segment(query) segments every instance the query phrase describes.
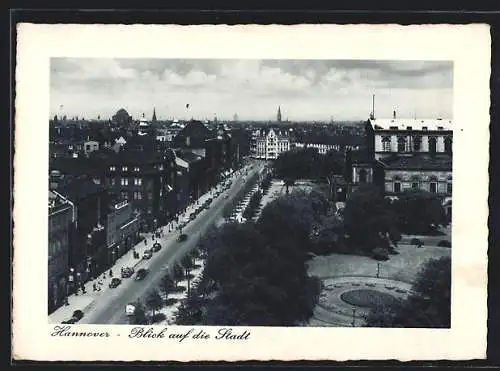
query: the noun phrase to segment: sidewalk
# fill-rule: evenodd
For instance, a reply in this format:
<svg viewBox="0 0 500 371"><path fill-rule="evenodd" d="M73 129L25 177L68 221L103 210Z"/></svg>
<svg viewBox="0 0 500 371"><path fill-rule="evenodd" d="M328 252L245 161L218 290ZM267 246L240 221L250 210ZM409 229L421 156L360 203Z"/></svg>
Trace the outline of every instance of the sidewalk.
<svg viewBox="0 0 500 371"><path fill-rule="evenodd" d="M82 295L81 290L78 295L73 294L68 297L68 301L69 305L64 305L49 315L49 323L60 323L70 319L75 310L80 310L84 312L84 315L90 311L97 300L109 290L114 290L108 287L112 278L117 277L121 279L121 268L132 267L137 271L144 261L142 258L144 251L151 248L155 241L158 241L164 246L167 239L178 233L176 229L178 224L174 221L157 229L163 233L163 237L153 239L153 233L144 233L140 235L146 239L147 245L142 240L134 246L116 261L112 268L113 277L110 277L109 270L102 274L97 278L88 282L84 285L86 293ZM215 190L220 189L221 185L219 183L213 190L201 195L199 199L187 207L185 212L179 216L179 223L185 221L189 221L189 215L200 205L213 196ZM230 176L226 177L223 181L230 180L234 180L238 176L237 172L233 172ZM139 260L133 257L134 248L139 255ZM94 283L101 291L94 291L93 287Z"/></svg>

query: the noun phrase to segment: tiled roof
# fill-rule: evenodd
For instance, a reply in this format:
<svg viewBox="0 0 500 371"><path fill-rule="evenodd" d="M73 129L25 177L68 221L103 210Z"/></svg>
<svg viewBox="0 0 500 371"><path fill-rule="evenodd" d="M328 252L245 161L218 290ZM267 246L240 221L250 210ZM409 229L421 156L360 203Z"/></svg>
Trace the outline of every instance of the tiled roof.
<svg viewBox="0 0 500 371"><path fill-rule="evenodd" d="M433 156L427 155L412 155L414 156L405 157L401 156L395 157L389 157L384 159L380 159L380 161L384 166L388 170L402 170L406 169L411 170L416 170L420 169L425 170L445 170L452 171L452 157L445 155L438 156L440 155Z"/></svg>
<svg viewBox="0 0 500 371"><path fill-rule="evenodd" d="M102 192L104 189L104 187L93 182L92 180L85 176L81 176L74 179L70 182L61 186L58 190L58 192L73 201L77 201L84 198L88 197L90 195Z"/></svg>

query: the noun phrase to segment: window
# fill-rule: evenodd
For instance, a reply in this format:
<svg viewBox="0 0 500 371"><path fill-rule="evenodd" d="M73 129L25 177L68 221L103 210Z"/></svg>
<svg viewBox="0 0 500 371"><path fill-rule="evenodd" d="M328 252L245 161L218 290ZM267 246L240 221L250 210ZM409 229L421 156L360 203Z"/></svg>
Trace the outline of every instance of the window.
<svg viewBox="0 0 500 371"><path fill-rule="evenodd" d="M445 152L449 154L453 153L452 152L452 138L450 137L446 137L444 141Z"/></svg>
<svg viewBox="0 0 500 371"><path fill-rule="evenodd" d="M418 190L419 188L419 182L414 181L411 186L413 190Z"/></svg>
<svg viewBox="0 0 500 371"><path fill-rule="evenodd" d="M110 178L110 184L111 186L115 186L116 182L116 179L114 178Z"/></svg>
<svg viewBox="0 0 500 371"><path fill-rule="evenodd" d="M134 167L134 172L139 172L140 170L140 168L138 167Z"/></svg>
<svg viewBox="0 0 500 371"><path fill-rule="evenodd" d="M413 138L413 149L416 153L417 152L420 150L421 146L421 138L420 136L416 136L414 137Z"/></svg>
<svg viewBox="0 0 500 371"><path fill-rule="evenodd" d="M134 185L141 186L142 184L142 179L140 178L135 178L134 181Z"/></svg>
<svg viewBox="0 0 500 371"><path fill-rule="evenodd" d="M398 127L396 126L390 126L390 130L398 130Z"/></svg>
<svg viewBox="0 0 500 371"><path fill-rule="evenodd" d="M128 198L128 193L126 192L121 192L121 198L125 200L129 199Z"/></svg>
<svg viewBox="0 0 500 371"><path fill-rule="evenodd" d="M126 166L122 166L122 171L128 171L128 167Z"/></svg>
<svg viewBox="0 0 500 371"><path fill-rule="evenodd" d="M163 164L161 164L158 166L158 170L162 171L164 168Z"/></svg>
<svg viewBox="0 0 500 371"><path fill-rule="evenodd" d="M116 167L114 166L110 166L109 169L111 171L115 171L116 169Z"/></svg>
<svg viewBox="0 0 500 371"><path fill-rule="evenodd" d="M382 140L383 151L387 152L391 151L391 138L389 137L383 137Z"/></svg>
<svg viewBox="0 0 500 371"><path fill-rule="evenodd" d="M437 191L437 183L435 182L431 182L430 185L430 192L432 193L436 193Z"/></svg>
<svg viewBox="0 0 500 371"><path fill-rule="evenodd" d="M142 193L138 191L137 191L132 195L134 195L134 199L137 200L141 200L142 198Z"/></svg>
<svg viewBox="0 0 500 371"><path fill-rule="evenodd" d="M394 192L397 193L401 192L401 183L399 181L395 181L397 182L394 182Z"/></svg>
<svg viewBox="0 0 500 371"><path fill-rule="evenodd" d="M429 149L429 153L433 154L436 153L437 139L434 137L429 137L428 142Z"/></svg>
<svg viewBox="0 0 500 371"><path fill-rule="evenodd" d="M363 183L362 184L366 183L367 179L367 171L365 169L361 169L359 172L359 183Z"/></svg>
<svg viewBox="0 0 500 371"><path fill-rule="evenodd" d="M128 178L121 178L121 185L124 186L128 186Z"/></svg>
<svg viewBox="0 0 500 371"><path fill-rule="evenodd" d="M451 183L447 183L447 193L450 194L452 193L452 183L450 182Z"/></svg>
<svg viewBox="0 0 500 371"><path fill-rule="evenodd" d="M399 137L398 140L398 152L405 152L406 148L406 141L405 137Z"/></svg>

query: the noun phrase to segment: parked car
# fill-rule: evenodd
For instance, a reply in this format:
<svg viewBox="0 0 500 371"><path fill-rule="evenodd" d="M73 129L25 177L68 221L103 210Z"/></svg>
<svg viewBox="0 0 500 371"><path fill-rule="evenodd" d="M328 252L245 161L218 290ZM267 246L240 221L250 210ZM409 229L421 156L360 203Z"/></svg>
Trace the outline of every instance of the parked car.
<svg viewBox="0 0 500 371"><path fill-rule="evenodd" d="M186 240L187 240L187 235L185 234L180 234L178 238L177 239L178 242L182 242Z"/></svg>
<svg viewBox="0 0 500 371"><path fill-rule="evenodd" d="M124 278L128 278L132 276L134 272L134 269L130 267L126 267L121 270L121 277Z"/></svg>
<svg viewBox="0 0 500 371"><path fill-rule="evenodd" d="M143 255L143 259L150 259L153 255L152 251L150 250L146 250Z"/></svg>
<svg viewBox="0 0 500 371"><path fill-rule="evenodd" d="M135 279L137 281L144 279L148 274L150 272L147 269L143 268L141 269L139 269L136 274Z"/></svg>
<svg viewBox="0 0 500 371"><path fill-rule="evenodd" d="M194 213L191 213L189 218L191 219L189 220L194 220L195 219L197 214L195 213L197 212L192 212Z"/></svg>
<svg viewBox="0 0 500 371"><path fill-rule="evenodd" d="M110 288L114 288L118 287L121 283L121 279L116 277L112 279L109 285Z"/></svg>
<svg viewBox="0 0 500 371"><path fill-rule="evenodd" d="M161 245L160 243L156 242L155 242L152 247L153 251L156 252L160 251L162 246Z"/></svg>

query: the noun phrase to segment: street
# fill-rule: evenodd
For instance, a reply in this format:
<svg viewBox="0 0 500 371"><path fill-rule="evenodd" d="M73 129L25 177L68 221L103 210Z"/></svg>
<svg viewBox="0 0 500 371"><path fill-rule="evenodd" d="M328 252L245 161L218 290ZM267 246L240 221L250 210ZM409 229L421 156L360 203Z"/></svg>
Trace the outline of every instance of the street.
<svg viewBox="0 0 500 371"><path fill-rule="evenodd" d="M142 261L135 269L148 268L150 272L142 281L135 281L133 276L122 281L121 285L114 289L108 289L105 295L95 301L79 323L84 324L128 324L128 319L125 313L125 306L129 303L134 302L143 297L152 289L156 288L166 272L166 268L181 260L184 255L197 246L199 239L211 225L221 218L224 206L232 201L241 186L256 172L261 170L265 165L259 164L254 166L247 176L240 174L233 183L230 189L225 192L213 201L209 209L203 211L183 229L183 233L188 234L188 239L183 242L176 242L178 233L171 234L156 240L161 243L162 249L154 254L152 259ZM223 198L223 194L228 194L228 199ZM148 246L153 245L150 239ZM116 267L118 273L121 267Z"/></svg>

